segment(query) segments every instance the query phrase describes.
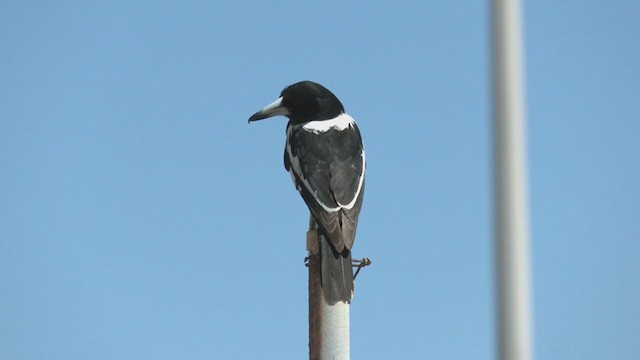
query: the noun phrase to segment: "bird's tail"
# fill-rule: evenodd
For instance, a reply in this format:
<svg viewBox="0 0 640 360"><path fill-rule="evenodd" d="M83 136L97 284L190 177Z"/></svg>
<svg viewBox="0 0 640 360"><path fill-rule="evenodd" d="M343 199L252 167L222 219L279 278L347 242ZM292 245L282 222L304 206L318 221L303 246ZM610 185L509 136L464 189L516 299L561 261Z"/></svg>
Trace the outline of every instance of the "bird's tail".
<svg viewBox="0 0 640 360"><path fill-rule="evenodd" d="M354 292L354 278L352 268L352 259L350 250L346 248L340 253L336 251L325 236L319 233L318 238L320 250L321 282L325 300L329 305L333 305L340 301L350 303Z"/></svg>

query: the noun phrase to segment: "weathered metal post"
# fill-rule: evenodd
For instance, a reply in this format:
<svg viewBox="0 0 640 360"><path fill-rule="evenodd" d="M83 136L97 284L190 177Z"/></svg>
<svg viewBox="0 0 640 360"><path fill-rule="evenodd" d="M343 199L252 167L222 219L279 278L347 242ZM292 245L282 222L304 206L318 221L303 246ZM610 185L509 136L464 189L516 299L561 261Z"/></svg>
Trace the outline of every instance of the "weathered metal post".
<svg viewBox="0 0 640 360"><path fill-rule="evenodd" d="M339 302L334 305L328 305L325 301L321 284L321 279L319 249L317 230L315 222L311 217L310 228L307 234L308 266L309 276L309 354L311 360L348 360L350 356L349 312L350 304Z"/></svg>

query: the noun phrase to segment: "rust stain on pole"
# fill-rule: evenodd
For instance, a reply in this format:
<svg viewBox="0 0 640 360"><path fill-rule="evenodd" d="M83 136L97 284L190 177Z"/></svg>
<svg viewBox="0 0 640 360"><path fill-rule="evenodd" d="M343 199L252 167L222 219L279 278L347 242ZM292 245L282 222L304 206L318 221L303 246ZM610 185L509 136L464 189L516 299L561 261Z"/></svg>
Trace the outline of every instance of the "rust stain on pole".
<svg viewBox="0 0 640 360"><path fill-rule="evenodd" d="M310 360L319 360L322 346L322 336L321 329L322 313L321 308L317 302L324 301L321 285L320 274L320 260L318 248L317 231L312 227L307 233L308 266L309 280L308 284L309 288L309 348Z"/></svg>

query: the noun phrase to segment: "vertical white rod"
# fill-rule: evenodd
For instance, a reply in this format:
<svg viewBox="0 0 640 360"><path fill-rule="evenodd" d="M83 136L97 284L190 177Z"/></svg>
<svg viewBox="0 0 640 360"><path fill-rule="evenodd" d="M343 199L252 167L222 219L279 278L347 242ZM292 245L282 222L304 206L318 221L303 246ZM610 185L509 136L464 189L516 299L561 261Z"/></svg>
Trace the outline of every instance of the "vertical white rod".
<svg viewBox="0 0 640 360"><path fill-rule="evenodd" d="M309 350L310 360L350 360L350 327L349 316L350 304L341 302L331 305L326 303L321 285L321 275L318 237L315 222L311 217L310 224L310 229L307 233L307 242L309 273Z"/></svg>
<svg viewBox="0 0 640 360"><path fill-rule="evenodd" d="M492 6L494 130L496 233L499 320L498 325L499 359L504 360L531 360L532 354L528 222L527 178L525 132L526 127L524 96L522 30L521 19L521 8L519 0L493 0Z"/></svg>

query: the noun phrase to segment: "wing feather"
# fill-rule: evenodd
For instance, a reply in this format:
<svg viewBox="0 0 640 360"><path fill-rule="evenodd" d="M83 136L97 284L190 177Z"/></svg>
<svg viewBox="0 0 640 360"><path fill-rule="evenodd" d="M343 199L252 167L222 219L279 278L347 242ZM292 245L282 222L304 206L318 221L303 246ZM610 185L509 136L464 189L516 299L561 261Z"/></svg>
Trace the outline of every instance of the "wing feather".
<svg viewBox="0 0 640 360"><path fill-rule="evenodd" d="M364 152L359 131L355 123L343 130L323 133L304 131L301 126L289 124L287 128L287 142L285 152L285 166L291 173L297 188L320 227L330 240L338 252L351 248L354 242L356 229L364 192L364 177L365 163Z"/></svg>

